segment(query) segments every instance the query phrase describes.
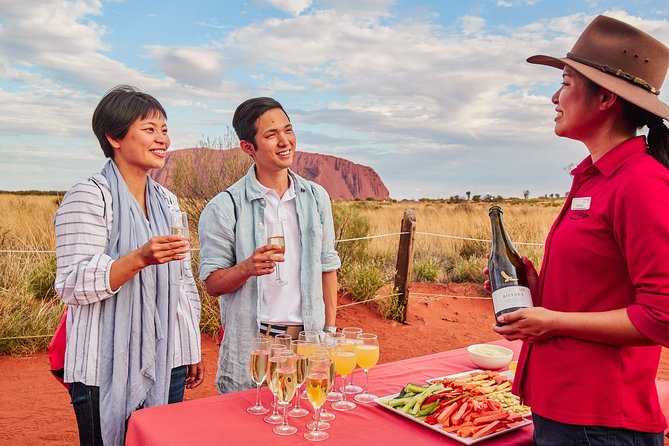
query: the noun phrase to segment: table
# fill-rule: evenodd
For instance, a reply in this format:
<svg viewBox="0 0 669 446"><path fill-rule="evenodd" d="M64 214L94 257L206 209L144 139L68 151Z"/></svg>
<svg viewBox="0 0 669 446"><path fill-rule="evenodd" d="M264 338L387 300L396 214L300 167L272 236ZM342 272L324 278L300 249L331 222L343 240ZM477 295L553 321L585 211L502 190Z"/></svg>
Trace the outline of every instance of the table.
<svg viewBox="0 0 669 446"><path fill-rule="evenodd" d="M255 403L255 389L247 391L199 399L171 405L144 409L136 412L130 417L126 441L126 445L210 445L219 444L268 445L314 445L301 436L307 431L305 424L311 420L311 416L289 419L290 424L298 428L298 434L283 437L272 433L272 426L262 421L263 417L248 414L245 409ZM348 412L331 411L338 417L331 422L330 437L325 443L340 445L380 444L384 446L399 445L457 445L461 443L382 408L375 404L358 404L358 408ZM424 383L425 379L472 370L476 367L469 361L465 347L445 352L379 365L370 371L370 392L380 396L396 393L409 382ZM533 426L529 425L506 435L502 435L484 443L507 446L531 446ZM669 416L669 381L656 381L662 406ZM502 340L493 343L512 348L516 359L522 343ZM356 384L364 384L364 374L357 369L353 376ZM261 390L266 407L273 397L266 387ZM307 400L303 400L303 406L311 408Z"/></svg>

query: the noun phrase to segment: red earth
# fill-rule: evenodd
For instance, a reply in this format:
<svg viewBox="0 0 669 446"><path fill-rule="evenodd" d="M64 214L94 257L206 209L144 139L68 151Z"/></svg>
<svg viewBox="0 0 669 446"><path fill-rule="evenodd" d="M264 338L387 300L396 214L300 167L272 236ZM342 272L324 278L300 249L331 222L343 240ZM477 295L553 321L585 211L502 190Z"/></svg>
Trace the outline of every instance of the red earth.
<svg viewBox="0 0 669 446"><path fill-rule="evenodd" d="M337 323L338 327L357 326L379 335L381 354L380 362L388 362L437 352L465 346L474 343L492 341L500 338L490 329L493 319L490 299L486 298L479 286L471 284L450 284L446 285L413 283L411 289L411 295L406 324L384 319L369 305L354 305L344 296L340 297L340 306ZM11 444L70 445L78 443L76 423L66 390L49 374L46 351L31 356L21 357L0 356L0 445ZM214 380L218 350L215 340L203 338L203 356L206 366L205 382L196 389L186 391L186 400L216 395ZM669 379L669 353L664 348L658 375L660 379Z"/></svg>

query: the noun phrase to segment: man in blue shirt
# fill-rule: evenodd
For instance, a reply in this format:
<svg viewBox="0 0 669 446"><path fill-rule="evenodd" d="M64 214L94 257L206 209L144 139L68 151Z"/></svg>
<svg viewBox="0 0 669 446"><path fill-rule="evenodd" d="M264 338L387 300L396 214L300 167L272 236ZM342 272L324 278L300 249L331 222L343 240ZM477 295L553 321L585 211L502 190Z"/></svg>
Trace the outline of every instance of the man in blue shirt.
<svg viewBox="0 0 669 446"><path fill-rule="evenodd" d="M252 340L260 334L271 335L286 333L296 338L300 330L335 331L337 296L336 270L342 264L334 247L334 228L329 196L322 187L291 172L296 145L296 140L292 125L281 104L271 98L262 97L247 100L236 109L232 124L239 138L241 149L252 157L255 162L246 175L224 192L213 198L203 211L199 224L201 253L200 276L210 294L220 295L221 321L225 334L221 345L216 382L220 394L255 387L249 375L249 363ZM280 254L280 246L268 242L270 224L281 223L285 239L285 254Z"/></svg>

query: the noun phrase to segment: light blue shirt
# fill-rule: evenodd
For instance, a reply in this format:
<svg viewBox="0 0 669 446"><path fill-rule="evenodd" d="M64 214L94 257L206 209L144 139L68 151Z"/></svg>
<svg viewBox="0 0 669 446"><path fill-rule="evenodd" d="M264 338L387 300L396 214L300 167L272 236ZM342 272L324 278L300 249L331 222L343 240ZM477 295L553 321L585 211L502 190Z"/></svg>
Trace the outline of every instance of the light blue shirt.
<svg viewBox="0 0 669 446"><path fill-rule="evenodd" d="M228 189L233 196L236 213L229 195L223 192L214 197L203 210L199 222L200 254L200 277L204 282L213 271L226 269L251 256L255 249L266 244L266 235L264 225L265 200L255 175L255 164L246 175ZM295 187L295 201L301 238L301 282L300 286L303 321L306 330L322 331L325 321L325 309L322 286L322 273L337 270L341 263L334 246L334 229L330 199L324 188L289 171ZM249 372L249 363L252 340L259 335L259 319L263 283L253 276L234 293L220 295L221 321L225 334L220 348L216 384L220 393L239 391L255 387Z"/></svg>

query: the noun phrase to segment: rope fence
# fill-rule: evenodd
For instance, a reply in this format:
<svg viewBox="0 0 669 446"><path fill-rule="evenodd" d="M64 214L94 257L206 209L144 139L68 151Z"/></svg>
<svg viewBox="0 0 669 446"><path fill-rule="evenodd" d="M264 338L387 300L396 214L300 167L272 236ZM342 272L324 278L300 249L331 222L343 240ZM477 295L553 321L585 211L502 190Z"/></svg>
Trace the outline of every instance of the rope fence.
<svg viewBox="0 0 669 446"><path fill-rule="evenodd" d="M481 242L490 244L491 240L443 234L416 231L415 234L420 235L460 240ZM405 235L408 232L399 232L395 233L391 233L344 239L335 240L335 243L356 241ZM55 250L0 250L0 253L38 253L42 254L55 253ZM514 242L515 245L538 246L544 246L544 243L524 242ZM199 251L199 248L194 248L190 251Z"/></svg>

